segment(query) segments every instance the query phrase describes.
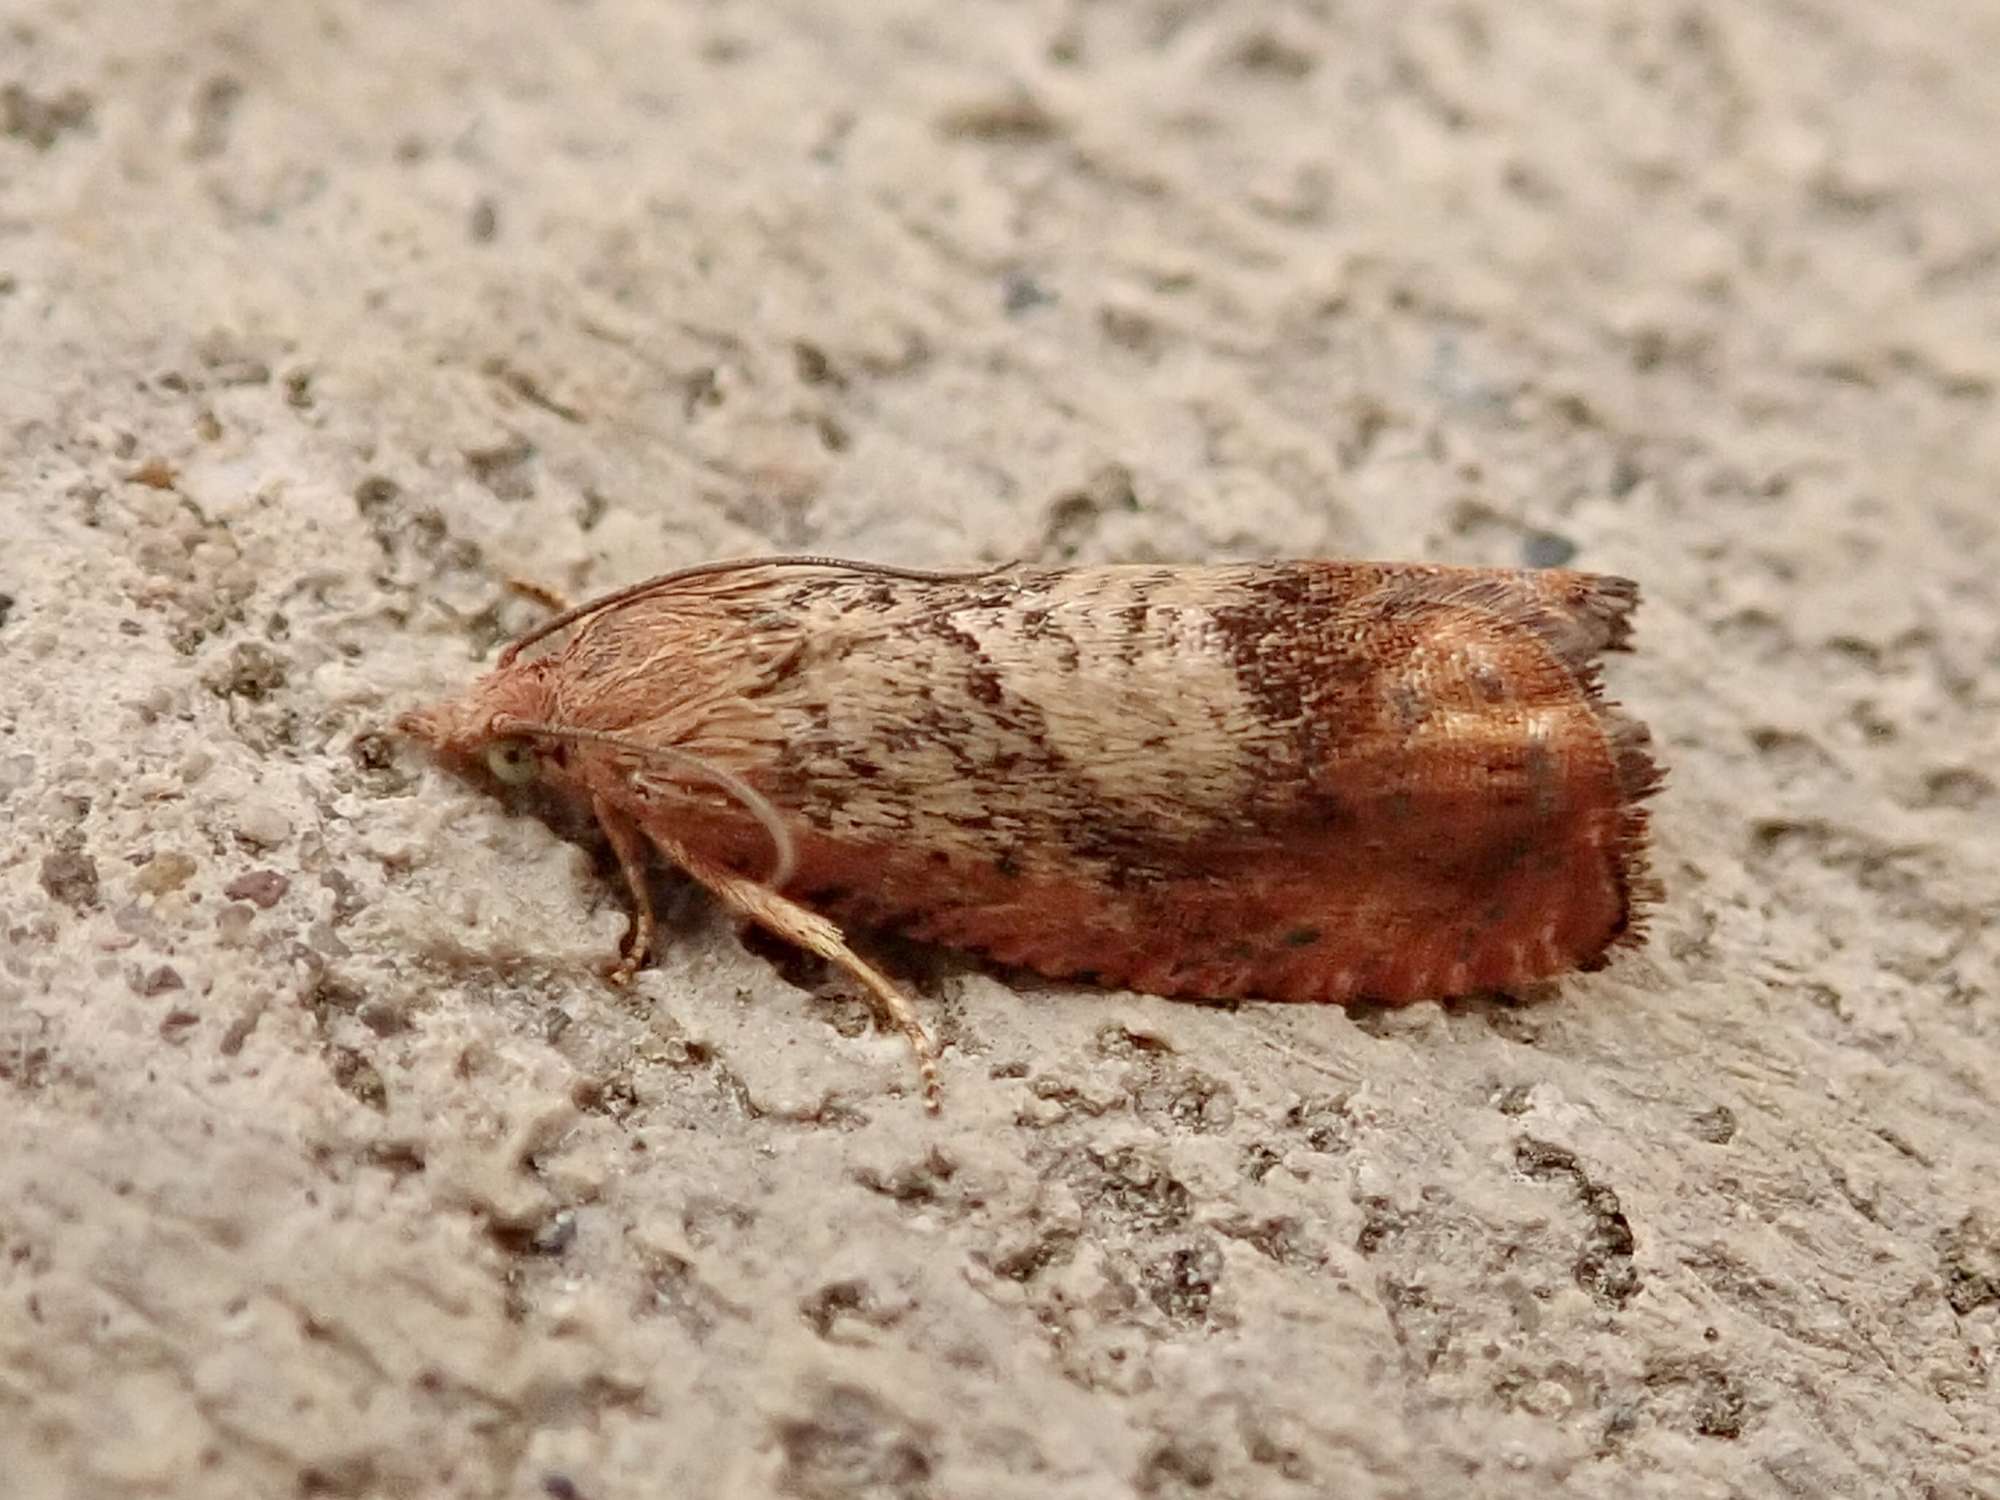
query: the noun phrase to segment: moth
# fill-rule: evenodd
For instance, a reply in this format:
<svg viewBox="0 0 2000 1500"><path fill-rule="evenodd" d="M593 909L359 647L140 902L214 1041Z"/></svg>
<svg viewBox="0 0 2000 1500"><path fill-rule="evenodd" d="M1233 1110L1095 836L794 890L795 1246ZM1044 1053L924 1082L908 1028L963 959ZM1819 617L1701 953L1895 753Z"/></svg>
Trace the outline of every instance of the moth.
<svg viewBox="0 0 2000 1500"><path fill-rule="evenodd" d="M536 780L593 814L621 865L635 913L616 977L629 978L655 943L646 870L657 852L742 917L846 970L911 1042L931 1108L938 1098L936 1051L902 990L850 946L849 930L892 930L1046 975L1170 996L1393 1003L1507 988L1601 965L1637 938L1659 888L1647 870L1647 799L1660 782L1644 726L1604 698L1598 658L1628 645L1636 584L1589 572L1340 561L928 571L816 557L777 557L695 565L566 609L513 643L465 694L397 722L450 765L510 784Z"/></svg>

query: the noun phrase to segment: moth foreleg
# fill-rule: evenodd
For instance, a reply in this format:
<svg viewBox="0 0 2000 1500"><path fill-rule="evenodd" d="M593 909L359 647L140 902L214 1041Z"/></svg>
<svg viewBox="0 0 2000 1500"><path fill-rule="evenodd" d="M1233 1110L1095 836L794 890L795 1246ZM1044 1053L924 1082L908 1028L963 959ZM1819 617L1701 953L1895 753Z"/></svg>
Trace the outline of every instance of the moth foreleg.
<svg viewBox="0 0 2000 1500"><path fill-rule="evenodd" d="M652 835L665 854L734 911L782 939L815 954L844 970L868 992L884 1015L902 1032L916 1056L926 1108L935 1114L940 1106L940 1088L936 1050L905 994L895 984L855 953L836 924L764 885L696 855L669 838Z"/></svg>
<svg viewBox="0 0 2000 1500"><path fill-rule="evenodd" d="M608 976L614 984L626 985L653 950L656 928L647 880L648 852L645 837L638 825L601 796L592 798L592 808L611 845L632 897L634 912L632 927L623 954Z"/></svg>

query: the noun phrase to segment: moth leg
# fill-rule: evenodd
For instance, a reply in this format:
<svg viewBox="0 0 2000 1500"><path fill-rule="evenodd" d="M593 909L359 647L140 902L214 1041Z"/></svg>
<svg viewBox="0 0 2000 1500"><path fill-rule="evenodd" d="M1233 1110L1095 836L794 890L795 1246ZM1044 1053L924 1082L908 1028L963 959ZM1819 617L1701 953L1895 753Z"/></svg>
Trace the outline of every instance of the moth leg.
<svg viewBox="0 0 2000 1500"><path fill-rule="evenodd" d="M656 843L678 865L732 909L777 936L838 966L864 987L886 1018L902 1032L916 1057L926 1109L936 1114L941 1103L936 1049L902 990L850 949L837 925L760 883L697 856L672 840L653 834Z"/></svg>
<svg viewBox="0 0 2000 1500"><path fill-rule="evenodd" d="M648 854L645 838L636 823L599 795L592 798L592 810L609 841L631 894L634 911L633 922L624 953L607 975L613 984L627 985L653 949L656 927L647 880Z"/></svg>
<svg viewBox="0 0 2000 1500"><path fill-rule="evenodd" d="M555 614L566 613L571 607L568 597L552 587L524 577L510 576L505 581L507 589L543 606Z"/></svg>

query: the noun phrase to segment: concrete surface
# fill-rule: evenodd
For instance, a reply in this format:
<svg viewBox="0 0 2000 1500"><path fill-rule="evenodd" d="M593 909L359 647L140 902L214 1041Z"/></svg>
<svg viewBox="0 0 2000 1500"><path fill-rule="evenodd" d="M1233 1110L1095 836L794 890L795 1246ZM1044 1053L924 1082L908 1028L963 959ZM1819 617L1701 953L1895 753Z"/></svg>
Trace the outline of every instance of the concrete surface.
<svg viewBox="0 0 2000 1500"><path fill-rule="evenodd" d="M2000 769L2000 75L1993 3L1361 3L443 0L14 0L0 17L0 817L0 1462L7 1496L838 1497L2000 1496ZM1670 899L1644 955L1546 996L1390 1013L1181 1005L1010 980L941 954L892 953L947 1045L945 1117L921 1115L903 1051L838 984L680 901L666 960L626 996L593 977L624 928L623 900L592 854L389 751L375 731L393 712L452 687L535 611L500 590L511 572L584 591L717 554L800 547L906 562L1329 553L1580 563L1642 578L1641 651L1613 673L1672 766L1657 833Z"/></svg>

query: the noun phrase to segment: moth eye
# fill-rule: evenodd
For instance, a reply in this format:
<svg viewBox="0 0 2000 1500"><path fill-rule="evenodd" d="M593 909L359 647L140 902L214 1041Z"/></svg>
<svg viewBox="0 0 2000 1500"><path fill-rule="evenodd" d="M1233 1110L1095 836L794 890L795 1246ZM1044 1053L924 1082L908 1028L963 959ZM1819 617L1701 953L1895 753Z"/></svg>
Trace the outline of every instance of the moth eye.
<svg viewBox="0 0 2000 1500"><path fill-rule="evenodd" d="M531 781L536 777L538 769L537 756L528 742L520 739L505 739L492 742L486 747L485 758L488 768L504 784L521 785Z"/></svg>

